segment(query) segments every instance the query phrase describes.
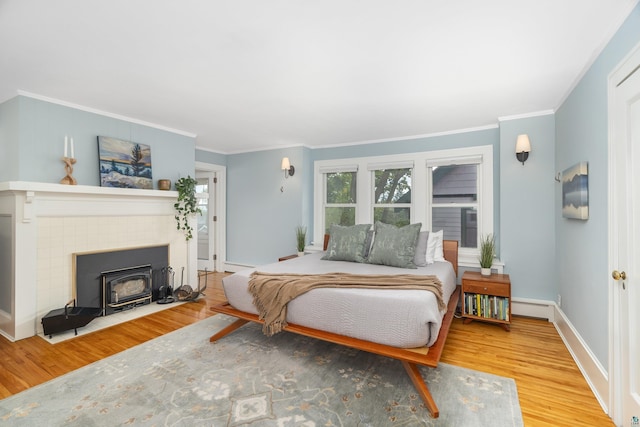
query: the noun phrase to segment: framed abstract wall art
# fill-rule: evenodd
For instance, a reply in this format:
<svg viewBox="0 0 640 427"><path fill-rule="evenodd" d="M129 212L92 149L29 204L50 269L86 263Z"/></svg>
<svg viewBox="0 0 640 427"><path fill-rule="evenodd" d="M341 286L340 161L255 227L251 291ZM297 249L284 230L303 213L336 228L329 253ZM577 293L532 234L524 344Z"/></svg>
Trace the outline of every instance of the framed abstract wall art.
<svg viewBox="0 0 640 427"><path fill-rule="evenodd" d="M134 188L139 189L153 189L151 154L150 146L143 144L127 141L109 137L98 136L99 165L100 183L102 187Z"/></svg>
<svg viewBox="0 0 640 427"><path fill-rule="evenodd" d="M589 216L588 191L588 162L581 162L563 171L561 180L562 184L562 217L572 219L587 220Z"/></svg>

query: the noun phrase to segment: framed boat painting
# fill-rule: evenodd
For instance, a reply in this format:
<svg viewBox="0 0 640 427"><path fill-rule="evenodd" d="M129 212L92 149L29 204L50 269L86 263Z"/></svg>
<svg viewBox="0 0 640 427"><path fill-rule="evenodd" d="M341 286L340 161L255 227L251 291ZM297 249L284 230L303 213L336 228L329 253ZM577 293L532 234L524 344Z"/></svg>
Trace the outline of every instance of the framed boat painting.
<svg viewBox="0 0 640 427"><path fill-rule="evenodd" d="M581 162L563 171L561 180L562 184L562 217L572 219L587 220L589 216L588 191L588 162Z"/></svg>
<svg viewBox="0 0 640 427"><path fill-rule="evenodd" d="M109 137L98 136L100 186L105 187L130 188L143 189L153 189L151 155L150 146L143 144L127 141Z"/></svg>

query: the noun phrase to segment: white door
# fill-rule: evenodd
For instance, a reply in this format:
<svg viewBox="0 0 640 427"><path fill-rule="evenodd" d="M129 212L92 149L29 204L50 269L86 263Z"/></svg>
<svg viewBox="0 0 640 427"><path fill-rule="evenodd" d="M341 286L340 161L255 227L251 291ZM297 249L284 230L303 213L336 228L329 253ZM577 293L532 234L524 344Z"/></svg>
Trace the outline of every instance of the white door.
<svg viewBox="0 0 640 427"><path fill-rule="evenodd" d="M210 271L215 271L215 221L214 221L216 213L215 204L215 187L214 183L215 177L215 172L205 172L201 173L196 173L196 196L198 200L198 205L202 214L197 216L197 240L198 270L204 270L205 268Z"/></svg>
<svg viewBox="0 0 640 427"><path fill-rule="evenodd" d="M640 68L640 48L613 73L610 82L610 223L610 258L611 276L610 303L611 327L610 331L611 341L610 379L611 385L611 415L616 425L629 426L640 426L640 205Z"/></svg>

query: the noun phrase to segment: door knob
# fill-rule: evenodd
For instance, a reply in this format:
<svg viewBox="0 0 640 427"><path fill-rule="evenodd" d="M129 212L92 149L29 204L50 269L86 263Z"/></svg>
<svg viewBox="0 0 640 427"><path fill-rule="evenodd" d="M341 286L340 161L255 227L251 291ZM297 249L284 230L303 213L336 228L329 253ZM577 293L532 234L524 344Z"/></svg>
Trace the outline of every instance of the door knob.
<svg viewBox="0 0 640 427"><path fill-rule="evenodd" d="M626 274L624 271L620 272L619 272L616 270L615 269L612 273L612 278L617 281L618 280L623 279L621 280L626 280Z"/></svg>

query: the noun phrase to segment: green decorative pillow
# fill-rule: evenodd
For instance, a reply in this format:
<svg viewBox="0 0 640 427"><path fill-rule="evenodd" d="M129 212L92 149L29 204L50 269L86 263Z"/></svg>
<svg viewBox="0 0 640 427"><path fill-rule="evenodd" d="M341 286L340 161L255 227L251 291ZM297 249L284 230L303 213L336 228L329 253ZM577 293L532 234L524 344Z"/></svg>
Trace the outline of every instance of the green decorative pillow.
<svg viewBox="0 0 640 427"><path fill-rule="evenodd" d="M394 225L386 224L378 221L375 225L375 232L374 241L367 262L373 264L378 264L404 268L417 268L414 262L415 250L421 226L421 223L411 224L399 228Z"/></svg>
<svg viewBox="0 0 640 427"><path fill-rule="evenodd" d="M359 262L361 263L366 261L364 256L365 250L365 243L367 239L367 234L372 224L359 224L352 226L342 226L334 224L330 228L330 238L327 247L326 253L321 259L326 260Z"/></svg>

